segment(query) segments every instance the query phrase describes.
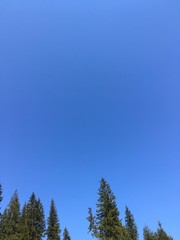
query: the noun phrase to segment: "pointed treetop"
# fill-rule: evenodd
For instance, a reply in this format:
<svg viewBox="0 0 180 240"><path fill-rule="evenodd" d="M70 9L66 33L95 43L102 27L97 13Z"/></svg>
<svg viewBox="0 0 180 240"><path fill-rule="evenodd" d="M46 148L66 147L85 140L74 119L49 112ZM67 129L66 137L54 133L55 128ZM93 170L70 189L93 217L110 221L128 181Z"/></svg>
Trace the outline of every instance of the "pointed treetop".
<svg viewBox="0 0 180 240"><path fill-rule="evenodd" d="M48 220L48 225L46 233L47 237L47 240L60 240L60 235L61 231L60 229L60 225L57 212L54 201L52 198L51 202L49 215Z"/></svg>
<svg viewBox="0 0 180 240"><path fill-rule="evenodd" d="M71 240L71 238L68 231L66 227L64 229L63 236L63 240Z"/></svg>
<svg viewBox="0 0 180 240"><path fill-rule="evenodd" d="M135 221L134 217L130 210L129 210L127 206L126 205L125 216L125 225L128 232L129 236L131 240L137 240L138 238L138 231Z"/></svg>

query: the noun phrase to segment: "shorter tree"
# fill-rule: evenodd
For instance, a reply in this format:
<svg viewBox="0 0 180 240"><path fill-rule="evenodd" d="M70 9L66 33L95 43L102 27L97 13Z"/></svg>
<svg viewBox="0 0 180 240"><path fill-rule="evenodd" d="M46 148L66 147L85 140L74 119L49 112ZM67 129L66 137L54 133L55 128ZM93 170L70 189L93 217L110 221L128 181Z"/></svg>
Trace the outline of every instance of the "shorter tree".
<svg viewBox="0 0 180 240"><path fill-rule="evenodd" d="M174 239L170 236L168 236L168 235L162 227L162 225L159 221L158 223L158 228L156 234L155 234L157 239L160 240L172 240Z"/></svg>
<svg viewBox="0 0 180 240"><path fill-rule="evenodd" d="M155 236L154 232L152 232L146 225L143 230L143 234L144 240L156 240L156 236Z"/></svg>
<svg viewBox="0 0 180 240"><path fill-rule="evenodd" d="M174 239L170 236L168 236L168 235L162 227L161 223L159 221L158 223L158 227L156 232L151 231L146 225L146 228L145 226L143 230L144 240L172 240Z"/></svg>
<svg viewBox="0 0 180 240"><path fill-rule="evenodd" d="M68 231L66 227L65 228L63 234L63 240L71 240L71 238Z"/></svg>
<svg viewBox="0 0 180 240"><path fill-rule="evenodd" d="M3 200L2 193L2 185L0 183L0 205L2 201ZM0 208L1 210L1 206Z"/></svg>
<svg viewBox="0 0 180 240"><path fill-rule="evenodd" d="M128 232L129 236L131 240L137 240L138 238L138 231L135 221L134 217L130 210L129 210L127 206L126 205L125 216L125 226Z"/></svg>
<svg viewBox="0 0 180 240"><path fill-rule="evenodd" d="M2 216L1 211L0 212L0 239L1 239L2 225ZM3 199L2 194L2 187L0 183L0 205ZM1 210L1 205L0 206L0 210Z"/></svg>

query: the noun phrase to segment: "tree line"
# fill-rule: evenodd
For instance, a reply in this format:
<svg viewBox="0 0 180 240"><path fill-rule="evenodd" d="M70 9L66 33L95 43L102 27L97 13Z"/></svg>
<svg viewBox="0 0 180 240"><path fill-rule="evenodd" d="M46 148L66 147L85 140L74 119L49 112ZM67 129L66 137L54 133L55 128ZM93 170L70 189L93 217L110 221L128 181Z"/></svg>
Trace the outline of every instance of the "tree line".
<svg viewBox="0 0 180 240"><path fill-rule="evenodd" d="M61 233L60 224L54 200L52 200L47 221L45 219L44 209L40 199L37 199L34 192L30 197L28 202L24 204L24 205L21 211L17 190L16 190L7 206L2 213L0 207L0 240L41 240L45 238L48 240L61 240ZM100 182L100 186L98 190L98 196L95 215L90 207L88 210L88 215L87 219L89 223L89 227L88 229L92 236L100 240L138 240L139 236L138 229L133 214L126 205L125 212L125 224L122 223L122 219L120 219L120 214L116 202L116 198L109 185L103 177ZM143 230L143 240L173 240L173 238L166 233L159 221L157 231L151 231L146 225ZM71 238L67 228L64 228L62 240L71 240ZM0 205L4 197L3 196L2 187L0 184Z"/></svg>
<svg viewBox="0 0 180 240"><path fill-rule="evenodd" d="M54 200L51 201L49 216L47 220L47 228L46 225L45 216L44 212L44 208L39 197L38 200L33 192L28 201L24 205L21 211L20 204L17 191L15 191L8 205L2 213L0 211L0 240L41 240L45 238L45 236L47 240L60 240L61 231L57 211L55 205ZM66 227L63 232L63 240L71 240L71 239L68 231ZM3 200L2 193L2 187L0 184L0 204Z"/></svg>

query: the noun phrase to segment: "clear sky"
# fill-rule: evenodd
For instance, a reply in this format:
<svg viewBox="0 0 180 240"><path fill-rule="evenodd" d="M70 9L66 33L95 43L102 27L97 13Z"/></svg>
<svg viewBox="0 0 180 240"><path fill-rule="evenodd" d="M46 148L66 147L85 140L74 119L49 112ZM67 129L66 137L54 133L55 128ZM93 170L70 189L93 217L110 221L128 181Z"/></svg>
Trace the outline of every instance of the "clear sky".
<svg viewBox="0 0 180 240"><path fill-rule="evenodd" d="M33 190L42 201L47 215L51 198L55 199L62 228L67 225L73 240L87 240L92 238L87 233L88 224L86 220L88 207L95 207L99 180L103 177L109 182L116 196L122 219L124 215L125 205L133 212L142 238L142 228L146 224L154 230L159 219L164 227L176 240L180 239L180 122L180 0L37 0L0 0L0 180L4 189L4 198L3 207L7 204L14 190L18 189L21 204L28 199Z"/></svg>

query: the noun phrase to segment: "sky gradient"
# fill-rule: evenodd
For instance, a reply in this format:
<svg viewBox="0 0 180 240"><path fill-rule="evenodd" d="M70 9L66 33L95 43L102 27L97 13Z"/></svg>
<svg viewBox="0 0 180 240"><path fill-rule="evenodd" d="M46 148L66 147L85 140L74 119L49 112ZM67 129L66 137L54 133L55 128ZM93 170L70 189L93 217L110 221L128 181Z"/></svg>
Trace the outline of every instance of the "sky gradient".
<svg viewBox="0 0 180 240"><path fill-rule="evenodd" d="M121 216L124 217L125 205L133 212L142 240L142 230L145 224L155 230L159 219L165 228L176 240L180 240L180 187L180 43L180 0L136 0L86 0L34 0L30 1L20 0L1 0L0 5L0 178L4 191L3 207L7 204L14 190L18 189L21 204L28 199L33 190L42 201L47 215L52 196L57 206L62 228L67 225L73 240L88 240L92 238L87 233L88 224L86 220L88 207L95 207L100 178L104 177L110 184L116 196Z"/></svg>

